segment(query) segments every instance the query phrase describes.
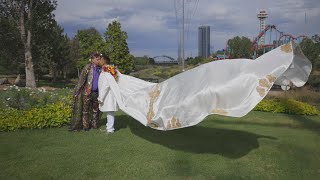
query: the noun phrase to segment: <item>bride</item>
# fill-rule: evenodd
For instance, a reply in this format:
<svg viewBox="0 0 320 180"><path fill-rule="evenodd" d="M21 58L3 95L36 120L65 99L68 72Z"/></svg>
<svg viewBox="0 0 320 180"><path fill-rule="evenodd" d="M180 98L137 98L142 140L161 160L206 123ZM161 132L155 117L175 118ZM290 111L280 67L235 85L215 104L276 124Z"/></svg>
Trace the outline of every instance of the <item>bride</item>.
<svg viewBox="0 0 320 180"><path fill-rule="evenodd" d="M111 73L101 73L100 78L103 79L103 85L99 86L99 98L106 97L106 91L113 98L115 102L113 110L117 110L118 107L123 111L144 125L159 130L171 130L195 125L202 121L205 117L211 114L216 114L235 117L242 117L252 110L266 95L274 84L281 85L293 85L297 87L303 86L307 81L312 68L310 61L305 57L297 44L291 42L267 53L254 60L246 59L219 60L202 65L177 75L160 83L151 83L123 74L116 70L115 75ZM102 103L106 103L107 99L101 99Z"/></svg>

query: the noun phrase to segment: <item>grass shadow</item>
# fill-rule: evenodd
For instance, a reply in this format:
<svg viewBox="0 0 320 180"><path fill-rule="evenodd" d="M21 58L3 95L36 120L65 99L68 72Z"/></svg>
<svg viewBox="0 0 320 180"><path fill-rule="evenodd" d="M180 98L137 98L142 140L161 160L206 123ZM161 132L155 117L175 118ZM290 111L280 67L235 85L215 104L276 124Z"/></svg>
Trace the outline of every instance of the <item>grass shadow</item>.
<svg viewBox="0 0 320 180"><path fill-rule="evenodd" d="M302 116L288 115L288 117L300 123L302 127L316 133L316 134L320 135L320 122L315 121L309 118L307 117L309 116Z"/></svg>
<svg viewBox="0 0 320 180"><path fill-rule="evenodd" d="M244 156L254 149L256 149L259 147L258 138L266 138L274 140L274 137L264 136L244 131L224 129L196 126L170 131L160 131L149 128L142 125L131 117L124 115L115 117L119 120L116 121L116 129L120 129L124 128L129 127L132 133L136 135L153 143L159 144L163 146L167 147L171 149L194 153L203 153L218 154L230 158L234 159L239 158Z"/></svg>
<svg viewBox="0 0 320 180"><path fill-rule="evenodd" d="M298 125L296 125L288 123L282 123L284 124L277 123L273 123L257 122L241 121L227 121L214 119L213 123L227 125L252 125L257 126L274 127L279 127L292 128L296 129L301 128L303 128Z"/></svg>
<svg viewBox="0 0 320 180"><path fill-rule="evenodd" d="M228 121L216 119L213 122L213 123L229 125L255 125L269 127L282 127L296 129L306 129L314 132L318 134L320 134L320 122L318 122L309 118L307 117L309 116L297 115L291 115L287 114L286 116L295 121L298 122L297 124L288 122L287 123L273 122L275 121L267 122L268 123L264 122L251 121L253 122L247 121Z"/></svg>

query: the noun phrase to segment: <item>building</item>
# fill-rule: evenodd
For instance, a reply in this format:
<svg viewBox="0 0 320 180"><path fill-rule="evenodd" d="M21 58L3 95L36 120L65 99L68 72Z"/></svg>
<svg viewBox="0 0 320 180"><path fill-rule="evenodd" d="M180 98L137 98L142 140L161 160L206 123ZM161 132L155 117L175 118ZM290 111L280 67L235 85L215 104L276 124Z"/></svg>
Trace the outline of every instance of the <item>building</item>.
<svg viewBox="0 0 320 180"><path fill-rule="evenodd" d="M198 56L201 57L206 58L210 56L210 26L200 26L198 29Z"/></svg>
<svg viewBox="0 0 320 180"><path fill-rule="evenodd" d="M266 10L261 10L257 15L258 20L259 18L260 24L260 32L264 31L264 30L266 27L266 19L268 18L268 14ZM259 43L259 45L264 45L265 43L265 35L264 35L260 38Z"/></svg>

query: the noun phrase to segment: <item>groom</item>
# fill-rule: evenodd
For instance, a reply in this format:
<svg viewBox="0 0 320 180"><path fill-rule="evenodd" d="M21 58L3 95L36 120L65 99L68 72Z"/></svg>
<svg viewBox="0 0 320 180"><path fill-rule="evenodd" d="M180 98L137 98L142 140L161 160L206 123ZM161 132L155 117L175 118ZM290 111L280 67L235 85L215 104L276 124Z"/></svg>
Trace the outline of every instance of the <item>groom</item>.
<svg viewBox="0 0 320 180"><path fill-rule="evenodd" d="M82 127L86 132L91 128L96 129L99 122L100 118L99 104L97 99L98 97L98 81L101 70L99 66L100 57L100 53L93 53L90 57L90 62L83 69L79 78L79 80L74 93L74 99L72 116L69 131L79 131Z"/></svg>

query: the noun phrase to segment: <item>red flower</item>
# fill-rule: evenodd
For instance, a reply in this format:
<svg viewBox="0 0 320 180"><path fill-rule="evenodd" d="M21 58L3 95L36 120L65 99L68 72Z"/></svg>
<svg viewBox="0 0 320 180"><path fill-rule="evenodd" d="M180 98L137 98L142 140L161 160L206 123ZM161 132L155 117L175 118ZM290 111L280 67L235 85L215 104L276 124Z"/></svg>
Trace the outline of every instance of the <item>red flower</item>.
<svg viewBox="0 0 320 180"><path fill-rule="evenodd" d="M114 66L110 65L107 65L103 67L103 71L105 72L109 72L115 79L117 82L118 79L117 70Z"/></svg>

